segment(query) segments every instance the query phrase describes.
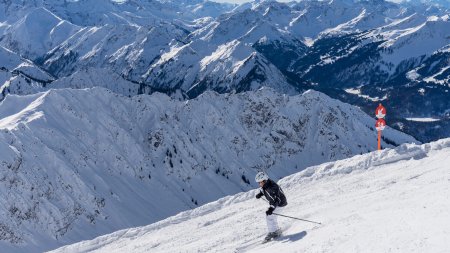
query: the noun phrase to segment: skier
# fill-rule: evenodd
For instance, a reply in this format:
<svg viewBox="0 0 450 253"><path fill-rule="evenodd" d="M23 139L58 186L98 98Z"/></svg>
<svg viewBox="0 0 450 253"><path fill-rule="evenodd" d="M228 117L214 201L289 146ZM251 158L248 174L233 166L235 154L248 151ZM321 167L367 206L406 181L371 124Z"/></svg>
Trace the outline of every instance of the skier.
<svg viewBox="0 0 450 253"><path fill-rule="evenodd" d="M255 182L259 183L260 188L260 192L256 196L257 199L261 198L264 194L270 205L270 206L266 212L266 219L268 231L269 232L265 238L264 242L268 241L281 235L281 230L278 225L277 218L275 215L272 215L275 208L279 212L283 207L287 205L287 201L283 191L273 180L269 179L268 175L263 172L258 172L255 178Z"/></svg>

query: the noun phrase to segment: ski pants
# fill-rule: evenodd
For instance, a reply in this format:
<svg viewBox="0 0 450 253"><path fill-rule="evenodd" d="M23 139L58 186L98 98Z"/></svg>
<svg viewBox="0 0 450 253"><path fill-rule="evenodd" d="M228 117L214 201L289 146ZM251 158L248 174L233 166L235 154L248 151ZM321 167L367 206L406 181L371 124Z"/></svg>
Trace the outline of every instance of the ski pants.
<svg viewBox="0 0 450 253"><path fill-rule="evenodd" d="M268 231L269 233L277 231L279 228L280 230L277 220L277 215L271 214L273 215L266 215L266 219ZM282 211L283 207L277 207L275 210L276 213L280 213Z"/></svg>

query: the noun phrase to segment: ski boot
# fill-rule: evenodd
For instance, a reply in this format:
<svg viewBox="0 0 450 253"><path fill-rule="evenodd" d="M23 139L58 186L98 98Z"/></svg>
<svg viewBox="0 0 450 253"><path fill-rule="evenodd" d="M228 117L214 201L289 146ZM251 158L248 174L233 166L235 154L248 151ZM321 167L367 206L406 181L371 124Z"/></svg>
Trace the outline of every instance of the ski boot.
<svg viewBox="0 0 450 253"><path fill-rule="evenodd" d="M270 241L281 236L281 230L279 229L274 232L269 232L265 238L264 239L263 243Z"/></svg>

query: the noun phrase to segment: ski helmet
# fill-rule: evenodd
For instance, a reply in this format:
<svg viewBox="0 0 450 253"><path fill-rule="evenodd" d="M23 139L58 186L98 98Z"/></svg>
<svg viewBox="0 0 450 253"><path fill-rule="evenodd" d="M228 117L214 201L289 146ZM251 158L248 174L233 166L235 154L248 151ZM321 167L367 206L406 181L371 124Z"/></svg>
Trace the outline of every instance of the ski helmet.
<svg viewBox="0 0 450 253"><path fill-rule="evenodd" d="M258 183L269 179L269 176L264 172L261 172L257 173L255 177L255 181Z"/></svg>

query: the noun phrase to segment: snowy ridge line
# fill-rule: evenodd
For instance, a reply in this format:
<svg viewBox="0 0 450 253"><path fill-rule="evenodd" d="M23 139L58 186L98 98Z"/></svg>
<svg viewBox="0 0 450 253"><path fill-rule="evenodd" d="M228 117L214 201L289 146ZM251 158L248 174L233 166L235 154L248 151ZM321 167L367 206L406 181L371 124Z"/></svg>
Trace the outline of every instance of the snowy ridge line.
<svg viewBox="0 0 450 253"><path fill-rule="evenodd" d="M26 96L26 103L15 103L15 109L5 108L5 111L2 107L0 110L0 128L8 129L11 130L15 128L20 124L32 122L31 121L44 115L39 111L35 111L36 108L41 105L51 90L44 92ZM7 99L11 96L12 97L8 99L16 99L8 94ZM5 100L0 103L0 107L4 104Z"/></svg>
<svg viewBox="0 0 450 253"><path fill-rule="evenodd" d="M4 194L14 201L4 205L4 217L25 242L19 245L4 242L5 247L11 247L10 252L39 252L133 227L144 226L169 218L165 223L161 223L149 229L160 231L192 217L202 217L214 210L225 209L233 203L241 204L254 197L252 193L242 193L256 188L253 178L256 170L266 169L275 180L290 175L311 166L349 157L366 152L375 146L374 132L370 127L374 120L359 110L314 91L291 97L266 89L245 93L222 95L215 92L207 92L195 99L184 102L172 99L167 95L158 93L129 98L103 88L72 89L64 88L24 97L9 94L0 106L0 128L4 128L3 154L5 163L1 164L9 182L22 181L12 186L17 197ZM414 142L413 138L389 128L384 135L395 143ZM36 210L35 218L24 224L20 216L8 217L8 210ZM56 222L69 217L71 226L64 235L63 241L50 236L63 226ZM55 198L49 198L39 192L50 184L54 187L51 191ZM156 192L160 200L157 207L147 195ZM75 214L80 205L83 211L77 220L68 215ZM39 209L34 207L24 195L39 202ZM211 202L211 204L188 213L179 213ZM21 160L19 154L23 157L20 168L11 156ZM213 203L221 197L238 194ZM14 152L9 145L14 146L20 153ZM3 184L5 191L10 189L8 184ZM68 213L63 211L68 208L75 211ZM28 178L31 173L37 177Z"/></svg>
<svg viewBox="0 0 450 253"><path fill-rule="evenodd" d="M280 180L279 183L282 187L287 189L292 187L297 184L306 182L344 174L348 174L354 171L361 171L387 164L394 163L399 161L426 157L429 152L442 150L450 147L450 138L434 142L420 145L412 144L404 144L394 149L385 149L380 152L376 151L362 155L357 155L351 158L345 159L316 166L309 167L303 171ZM148 233L154 232L165 227L181 223L188 220L206 215L231 205L253 199L257 190L249 190L251 191L236 194L236 195L224 197L216 201L204 205L192 210L185 211L166 219L146 226L126 229L115 232L111 234L98 237L93 240L87 240L76 244L77 249L84 249L80 252L89 252L100 248L120 239L127 238L131 239ZM69 245L58 249L58 252L71 251L73 246ZM363 157L368 157L365 159L360 159ZM83 248L87 246L91 248ZM306 215L303 217L310 217Z"/></svg>
<svg viewBox="0 0 450 253"><path fill-rule="evenodd" d="M361 155L357 155L353 157L337 161L325 163L321 165L309 167L304 170L303 171L287 177L279 181L280 185L285 187L289 187L293 184L297 184L300 182L310 181L324 178L325 177L337 175L348 174L354 171L371 169L370 168L397 162L402 160L419 159L427 156L428 152L442 150L450 147L450 138L442 139L435 142L420 145L407 143L393 149L385 149L381 151L375 151L368 154ZM367 159L355 159L355 158L367 156Z"/></svg>

